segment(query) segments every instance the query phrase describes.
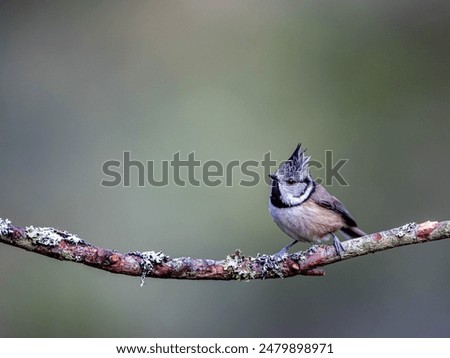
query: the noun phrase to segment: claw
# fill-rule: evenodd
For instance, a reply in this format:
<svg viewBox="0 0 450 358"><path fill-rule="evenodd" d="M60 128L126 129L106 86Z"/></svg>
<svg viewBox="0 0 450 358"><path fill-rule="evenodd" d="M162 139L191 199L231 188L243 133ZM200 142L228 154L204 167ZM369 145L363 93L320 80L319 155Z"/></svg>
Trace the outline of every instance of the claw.
<svg viewBox="0 0 450 358"><path fill-rule="evenodd" d="M280 250L280 251L273 255L274 260L277 262L278 262L282 261L284 257L288 255L288 250L285 248L284 248Z"/></svg>
<svg viewBox="0 0 450 358"><path fill-rule="evenodd" d="M281 261L282 260L284 256L288 254L288 250L299 241L297 240L293 240L291 243L281 249L280 251L273 255L273 256L277 261Z"/></svg>
<svg viewBox="0 0 450 358"><path fill-rule="evenodd" d="M338 238L335 234L331 234L333 235L333 244L335 248L338 255L342 258L343 254L344 254L345 250Z"/></svg>

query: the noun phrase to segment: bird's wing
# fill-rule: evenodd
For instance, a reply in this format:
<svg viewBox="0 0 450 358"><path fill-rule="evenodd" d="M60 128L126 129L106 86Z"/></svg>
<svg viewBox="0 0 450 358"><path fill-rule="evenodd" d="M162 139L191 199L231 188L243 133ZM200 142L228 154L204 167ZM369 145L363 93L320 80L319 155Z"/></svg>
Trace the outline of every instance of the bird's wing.
<svg viewBox="0 0 450 358"><path fill-rule="evenodd" d="M323 207L329 209L342 215L345 222L348 226L352 227L357 225L353 217L341 202L337 198L333 196L321 185L317 183L314 194L310 197L314 202Z"/></svg>

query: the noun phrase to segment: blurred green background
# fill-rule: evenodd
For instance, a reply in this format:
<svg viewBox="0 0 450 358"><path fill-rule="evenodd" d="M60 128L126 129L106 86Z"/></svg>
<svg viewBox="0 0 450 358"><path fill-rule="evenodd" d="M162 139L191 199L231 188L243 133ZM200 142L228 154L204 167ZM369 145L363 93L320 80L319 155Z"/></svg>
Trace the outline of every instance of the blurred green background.
<svg viewBox="0 0 450 358"><path fill-rule="evenodd" d="M173 257L186 256L221 259L239 247L246 255L275 252L290 241L274 224L268 212L268 186L263 182L254 187L194 186L138 187L135 179L130 187L103 188L101 166L106 160L122 158L123 151L131 151L132 159L167 161L179 150L183 160L192 150L200 161L260 160L268 150L277 161L285 160L298 142L303 142L314 159L324 161L325 150L332 149L335 157L350 159L341 172L350 186L329 185L328 190L340 198L367 233L415 222L450 219L449 210L449 54L450 14L448 1L195 1L2 1L0 5L0 215L17 225L53 226L73 232L91 243L125 252L137 250L161 250ZM248 282L210 282L149 279L142 289L138 278L115 275L76 264L61 262L0 244L0 337L383 337L450 336L450 240L387 251L326 267L326 277L308 277ZM235 171L235 179L246 178ZM295 247L306 250L307 243Z"/></svg>

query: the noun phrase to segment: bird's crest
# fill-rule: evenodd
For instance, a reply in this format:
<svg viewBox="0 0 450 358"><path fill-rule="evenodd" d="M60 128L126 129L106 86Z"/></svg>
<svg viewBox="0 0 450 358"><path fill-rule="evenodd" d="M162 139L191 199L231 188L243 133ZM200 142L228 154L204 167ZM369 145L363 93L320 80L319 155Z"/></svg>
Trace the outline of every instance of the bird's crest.
<svg viewBox="0 0 450 358"><path fill-rule="evenodd" d="M287 161L283 162L280 166L278 170L279 174L288 177L293 177L296 173L300 173L308 170L308 163L311 157L305 155L306 149L302 149L300 143L299 143L292 154Z"/></svg>

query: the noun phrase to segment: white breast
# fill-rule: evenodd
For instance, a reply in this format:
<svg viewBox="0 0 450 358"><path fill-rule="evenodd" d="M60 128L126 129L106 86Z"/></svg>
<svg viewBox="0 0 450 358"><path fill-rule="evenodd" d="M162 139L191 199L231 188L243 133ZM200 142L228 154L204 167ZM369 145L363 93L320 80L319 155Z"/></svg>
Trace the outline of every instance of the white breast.
<svg viewBox="0 0 450 358"><path fill-rule="evenodd" d="M309 205L309 200L303 204L287 208L278 208L274 206L269 202L269 210L275 222L280 228L284 232L289 236L294 239L305 242L317 243L324 239L328 239L328 234L337 230L339 227L330 226L323 214L322 209L315 204Z"/></svg>

